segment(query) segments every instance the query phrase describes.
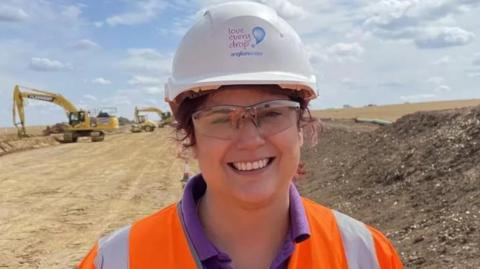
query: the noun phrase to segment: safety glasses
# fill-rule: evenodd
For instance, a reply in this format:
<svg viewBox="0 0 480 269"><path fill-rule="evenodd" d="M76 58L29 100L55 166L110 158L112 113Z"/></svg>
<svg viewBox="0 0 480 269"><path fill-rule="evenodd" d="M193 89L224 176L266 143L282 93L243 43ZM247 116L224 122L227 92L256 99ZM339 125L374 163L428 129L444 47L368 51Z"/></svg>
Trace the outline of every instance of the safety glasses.
<svg viewBox="0 0 480 269"><path fill-rule="evenodd" d="M262 136L268 136L276 134L298 123L300 115L300 103L288 100L274 100L255 104L250 106L225 105L209 107L195 112L192 116L193 121L196 132L203 135L220 139L229 140L234 138L239 134L238 130L246 123L252 122Z"/></svg>

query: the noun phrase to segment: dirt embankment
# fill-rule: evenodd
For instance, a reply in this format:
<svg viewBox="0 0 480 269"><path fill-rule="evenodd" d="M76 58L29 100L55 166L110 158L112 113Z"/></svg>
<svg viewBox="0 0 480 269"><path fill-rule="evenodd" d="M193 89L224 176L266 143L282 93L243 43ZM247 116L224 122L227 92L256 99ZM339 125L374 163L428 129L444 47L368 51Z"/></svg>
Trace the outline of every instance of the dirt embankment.
<svg viewBox="0 0 480 269"><path fill-rule="evenodd" d="M45 126L37 126L33 127L27 127L28 132L26 136L21 138L17 134L15 128L0 128L0 156L11 153L22 151L29 150L58 145L63 143L63 133L48 134L44 134ZM118 129L110 131L106 131L106 136L109 136L124 133L129 133L129 126L123 126ZM79 141L86 140L91 140L87 137L82 137Z"/></svg>
<svg viewBox="0 0 480 269"><path fill-rule="evenodd" d="M177 150L171 128L164 128L151 133L131 133L107 135L104 142L91 143L87 138L76 143L64 144L0 156L0 268L12 269L35 268L73 268L102 235L150 214L179 199L182 191L181 185L184 163L174 155Z"/></svg>
<svg viewBox="0 0 480 269"><path fill-rule="evenodd" d="M303 194L325 204L351 215L384 231L397 247L407 268L480 268L480 106L470 108L432 112L420 112L402 117L390 127L375 127L347 122L326 122L327 127L316 147L304 151L304 157L308 173L307 178L300 182L300 188Z"/></svg>
<svg viewBox="0 0 480 269"><path fill-rule="evenodd" d="M46 137L36 136L38 137L33 137L18 139L19 138L11 139L0 140L0 156L10 153L27 150L50 146L55 145L60 143L53 138L55 137Z"/></svg>

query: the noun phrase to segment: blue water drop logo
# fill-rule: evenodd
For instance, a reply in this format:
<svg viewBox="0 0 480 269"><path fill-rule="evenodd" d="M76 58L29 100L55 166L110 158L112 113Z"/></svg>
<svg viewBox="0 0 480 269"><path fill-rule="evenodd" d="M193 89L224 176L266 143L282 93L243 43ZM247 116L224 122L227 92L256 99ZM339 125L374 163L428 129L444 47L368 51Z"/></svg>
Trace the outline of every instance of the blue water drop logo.
<svg viewBox="0 0 480 269"><path fill-rule="evenodd" d="M252 28L252 33L256 42L255 45L256 45L263 41L264 38L266 34L264 29L261 27L257 27L259 26Z"/></svg>

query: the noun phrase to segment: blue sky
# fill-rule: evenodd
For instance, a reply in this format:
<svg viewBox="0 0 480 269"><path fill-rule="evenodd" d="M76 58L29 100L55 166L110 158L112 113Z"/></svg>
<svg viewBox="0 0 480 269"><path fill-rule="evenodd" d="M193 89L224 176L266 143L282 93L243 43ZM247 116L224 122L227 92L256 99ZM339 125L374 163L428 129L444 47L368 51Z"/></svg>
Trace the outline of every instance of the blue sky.
<svg viewBox="0 0 480 269"><path fill-rule="evenodd" d="M208 5L225 1L207 0L179 0L175 1L149 0L1 0L0 5L0 126L11 126L12 90L15 84L61 93L78 106L92 110L103 107L116 107L119 115L132 118L134 106L158 106L167 110L167 106L163 101L163 86L168 76L174 51L186 29L193 23L198 11ZM257 0L272 7L298 31L310 53L310 59L317 73L319 98L312 103L312 109L338 107L347 104L354 106L459 99L480 98L480 8L480 0ZM51 124L67 120L61 108L45 102L31 101L26 108L28 124Z"/></svg>

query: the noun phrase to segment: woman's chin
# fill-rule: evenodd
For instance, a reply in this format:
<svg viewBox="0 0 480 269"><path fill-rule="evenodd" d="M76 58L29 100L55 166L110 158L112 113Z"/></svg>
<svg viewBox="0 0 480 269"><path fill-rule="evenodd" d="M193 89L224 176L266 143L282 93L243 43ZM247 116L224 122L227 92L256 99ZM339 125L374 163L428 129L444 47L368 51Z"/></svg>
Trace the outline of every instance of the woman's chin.
<svg viewBox="0 0 480 269"><path fill-rule="evenodd" d="M250 187L240 189L232 190L233 198L234 198L241 203L246 205L257 206L261 206L267 204L272 201L273 201L275 197L279 195L279 188L275 188L270 186L248 186Z"/></svg>

